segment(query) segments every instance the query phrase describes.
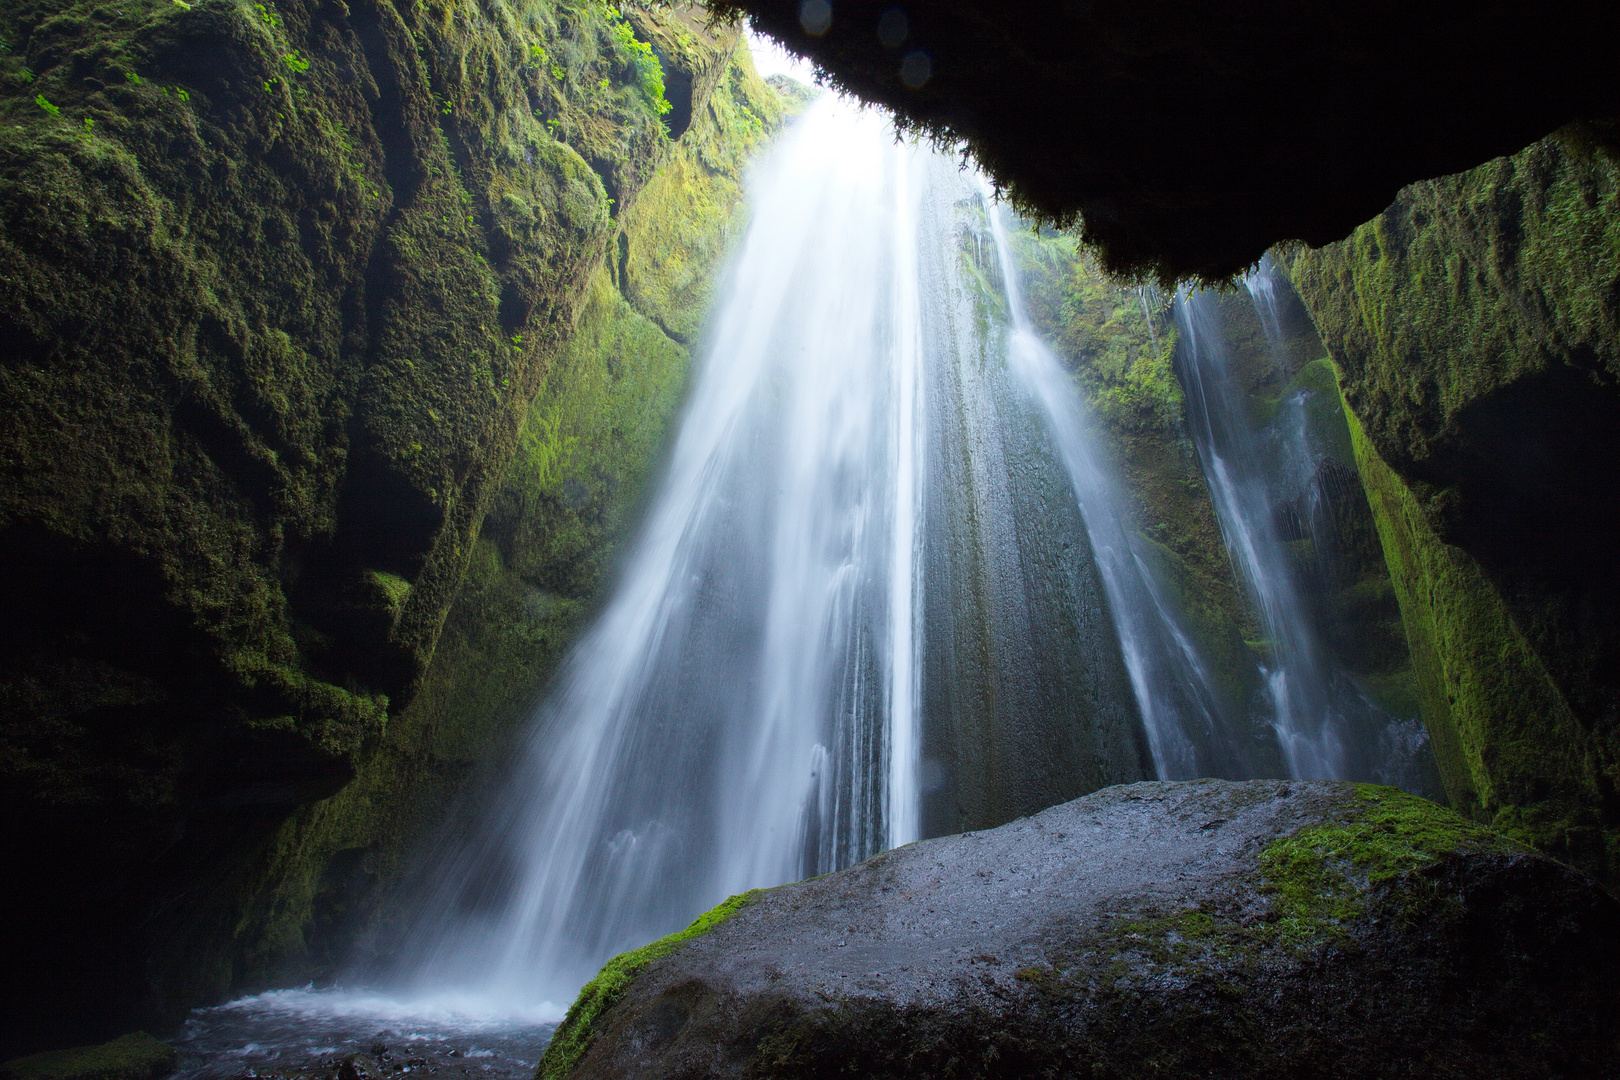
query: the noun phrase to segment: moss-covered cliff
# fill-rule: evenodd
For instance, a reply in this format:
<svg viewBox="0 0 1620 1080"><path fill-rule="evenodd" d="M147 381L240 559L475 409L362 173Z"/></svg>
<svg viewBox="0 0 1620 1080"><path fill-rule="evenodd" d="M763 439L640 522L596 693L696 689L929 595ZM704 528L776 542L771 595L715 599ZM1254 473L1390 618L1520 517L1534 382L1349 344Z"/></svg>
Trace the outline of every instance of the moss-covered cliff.
<svg viewBox="0 0 1620 1080"><path fill-rule="evenodd" d="M1386 212L1337 245L1288 254L1290 271L1340 369L1345 400L1358 418L1357 452L1399 595L1421 682L1424 711L1454 803L1612 880L1620 847L1620 625L1614 618L1620 587L1613 549L1620 504L1620 216L1620 170L1612 149L1571 137L1545 142L1463 174L1409 186Z"/></svg>
<svg viewBox="0 0 1620 1080"><path fill-rule="evenodd" d="M7 1027L41 1043L81 1041L99 1019L157 1012L270 973L347 906L376 853L415 827L414 806L398 789L414 770L443 774L411 799L439 798L543 672L592 597L680 390L687 352L658 325L688 333L736 196L741 157L776 119L770 91L729 62L736 36L713 37L692 10L614 9L599 1L278 3L37 0L0 12L0 394L0 587L7 613L0 667L0 794L8 819L4 919L33 933L13 935L11 967L36 973L6 988ZM653 266L637 243L675 216L701 219L687 267ZM648 284L633 311L614 286L639 274ZM362 782L284 826L288 813L340 790L359 771Z"/></svg>
<svg viewBox="0 0 1620 1080"><path fill-rule="evenodd" d="M182 979L197 980L183 996L196 999L252 985L283 985L329 975L363 937L393 916L387 890L408 867L412 848L444 818L445 808L512 733L609 582L615 551L633 523L683 394L693 348L660 327L700 325L728 235L740 222L743 167L781 124L778 100L740 53L695 119L670 161L654 175L615 235L613 250L623 254L594 275L575 330L547 373L473 546L470 565L418 694L391 725L354 782L335 796L301 810L278 829L257 859L239 861L239 875L198 915L217 921L204 951L191 951L179 940L161 950ZM627 301L614 280L641 284Z"/></svg>

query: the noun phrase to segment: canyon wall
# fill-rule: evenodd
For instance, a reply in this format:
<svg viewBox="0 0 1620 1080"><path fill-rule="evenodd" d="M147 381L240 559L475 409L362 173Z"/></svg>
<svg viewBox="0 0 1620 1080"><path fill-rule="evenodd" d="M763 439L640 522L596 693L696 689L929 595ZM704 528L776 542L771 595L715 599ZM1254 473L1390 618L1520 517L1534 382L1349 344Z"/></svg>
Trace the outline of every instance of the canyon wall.
<svg viewBox="0 0 1620 1080"><path fill-rule="evenodd" d="M534 692L601 585L679 399L709 280L737 210L742 163L780 123L780 107L726 33L689 8L619 11L594 0L473 3L149 1L117 5L47 0L11 5L0 19L0 268L8 299L1 316L0 585L7 614L0 660L0 793L6 812L4 919L13 926L11 968L31 973L6 987L7 1037L40 1046L82 1040L240 988L325 970L432 806L452 794Z"/></svg>

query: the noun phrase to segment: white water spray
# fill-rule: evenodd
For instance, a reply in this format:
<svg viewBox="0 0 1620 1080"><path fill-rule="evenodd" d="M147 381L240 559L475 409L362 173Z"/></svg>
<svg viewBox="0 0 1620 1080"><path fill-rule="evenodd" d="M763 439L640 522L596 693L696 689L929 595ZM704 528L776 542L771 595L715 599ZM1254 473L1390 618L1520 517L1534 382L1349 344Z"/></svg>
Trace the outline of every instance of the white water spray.
<svg viewBox="0 0 1620 1080"><path fill-rule="evenodd" d="M568 658L490 820L443 862L418 935L428 945L413 979L424 992L463 986L498 1000L567 999L607 956L669 932L728 895L833 869L918 836L917 642L912 608L918 551L919 312L913 235L919 189L907 159L880 119L830 102L816 106L762 170L751 227L732 269L734 285L711 327L710 342L663 482L608 606Z"/></svg>

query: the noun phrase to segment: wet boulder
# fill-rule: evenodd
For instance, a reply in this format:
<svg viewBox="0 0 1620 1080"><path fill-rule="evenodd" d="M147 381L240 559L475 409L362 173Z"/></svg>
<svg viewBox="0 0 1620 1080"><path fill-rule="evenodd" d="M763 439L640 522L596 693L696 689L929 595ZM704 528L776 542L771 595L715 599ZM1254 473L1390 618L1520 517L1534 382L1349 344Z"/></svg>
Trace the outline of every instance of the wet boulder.
<svg viewBox="0 0 1620 1080"><path fill-rule="evenodd" d="M0 1063L0 1080L156 1080L174 1072L178 1056L172 1046L138 1030L104 1044L46 1051Z"/></svg>
<svg viewBox="0 0 1620 1080"><path fill-rule="evenodd" d="M686 933L613 961L578 1000L539 1067L544 1078L899 1076L1245 1077L1556 1076L1591 1078L1620 1076L1620 905L1588 877L1430 803L1381 787L1331 783L1198 781L1114 787L995 829L912 844L824 877L734 899Z"/></svg>

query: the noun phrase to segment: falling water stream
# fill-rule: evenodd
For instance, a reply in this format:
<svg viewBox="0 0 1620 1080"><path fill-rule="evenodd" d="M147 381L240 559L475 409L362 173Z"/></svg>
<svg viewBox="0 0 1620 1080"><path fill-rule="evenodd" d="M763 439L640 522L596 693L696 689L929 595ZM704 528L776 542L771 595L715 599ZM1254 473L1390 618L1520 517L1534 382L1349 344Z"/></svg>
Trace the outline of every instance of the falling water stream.
<svg viewBox="0 0 1620 1080"><path fill-rule="evenodd" d="M372 1045L396 1045L424 1070L519 1076L578 988L612 955L675 930L728 895L837 869L918 837L993 825L1108 784L1147 777L1254 776L1259 768L1241 718L1222 715L1209 671L1166 593L1072 380L1028 325L1001 218L981 184L949 158L897 141L884 119L827 95L812 106L759 167L751 183L752 221L718 296L688 403L660 483L604 608L565 661L499 787L456 820L432 855L393 970L371 976L390 993L284 991L193 1014L190 1076L279 1071ZM1242 509L1266 498L1224 426L1214 384L1197 404L1205 463L1218 478L1221 522L1277 641L1277 726L1295 776L1344 776L1350 730L1333 720L1310 639L1294 638L1286 583L1269 575L1277 544ZM1212 372L1220 357L1194 302L1184 304L1183 333ZM251 1032L302 1031L270 1046Z"/></svg>
<svg viewBox="0 0 1620 1080"><path fill-rule="evenodd" d="M743 241L661 486L608 605L565 662L492 816L443 861L421 916L408 981L422 989L462 986L498 1001L566 1001L608 956L670 932L730 894L834 869L918 837L917 647L912 600L917 558L920 311L912 225L920 207L916 154L895 149L877 117L818 106L766 168L755 189L754 224Z"/></svg>
<svg viewBox="0 0 1620 1080"><path fill-rule="evenodd" d="M1265 633L1262 664L1273 727L1290 776L1301 778L1374 780L1438 795L1437 778L1420 720L1389 715L1336 663L1322 637L1321 600L1302 578L1302 559L1290 555L1289 545L1303 543L1317 564L1330 563L1338 556L1330 518L1334 499L1362 499L1359 482L1342 480L1349 467L1334 468L1330 434L1313 417L1311 397L1324 391L1303 386L1284 391L1270 420L1257 423L1231 356L1223 313L1210 294L1192 291L1179 296L1173 310L1181 333L1180 378L1187 395L1187 417L1229 555ZM1273 363L1284 369L1282 285L1269 254L1246 280L1254 312L1268 342Z"/></svg>

